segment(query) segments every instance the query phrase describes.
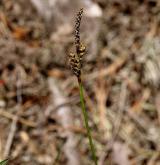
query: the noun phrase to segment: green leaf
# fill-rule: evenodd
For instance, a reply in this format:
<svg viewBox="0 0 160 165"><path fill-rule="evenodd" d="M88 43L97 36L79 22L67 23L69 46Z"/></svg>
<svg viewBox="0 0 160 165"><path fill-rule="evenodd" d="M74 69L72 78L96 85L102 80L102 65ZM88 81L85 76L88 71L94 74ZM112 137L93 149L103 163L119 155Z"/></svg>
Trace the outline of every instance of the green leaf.
<svg viewBox="0 0 160 165"><path fill-rule="evenodd" d="M2 161L1 160L0 165L7 165L8 159Z"/></svg>

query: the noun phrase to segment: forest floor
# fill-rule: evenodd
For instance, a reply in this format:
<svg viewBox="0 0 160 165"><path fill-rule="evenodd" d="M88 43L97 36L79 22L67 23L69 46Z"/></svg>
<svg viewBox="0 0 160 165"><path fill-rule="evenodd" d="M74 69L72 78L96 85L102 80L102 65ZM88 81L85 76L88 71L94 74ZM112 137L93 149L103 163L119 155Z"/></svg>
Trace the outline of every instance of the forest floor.
<svg viewBox="0 0 160 165"><path fill-rule="evenodd" d="M63 4L66 1L53 1L52 7L43 4L39 5L43 0L1 0L0 3L0 161L9 157L9 165L56 165L88 165L92 164L91 155L81 112L79 96L78 84L68 65L67 55L74 50L74 22L76 14L79 10L78 1L68 0L69 5ZM92 1L86 0L94 9L94 13L84 7L84 12L81 31L82 39L88 48L84 60L82 77L84 86L84 91L87 110L89 117L89 122L97 153L98 161L98 165L160 165L160 44L160 2L155 0L136 0L132 1L124 0L96 0ZM80 1L81 5L85 2Z"/></svg>

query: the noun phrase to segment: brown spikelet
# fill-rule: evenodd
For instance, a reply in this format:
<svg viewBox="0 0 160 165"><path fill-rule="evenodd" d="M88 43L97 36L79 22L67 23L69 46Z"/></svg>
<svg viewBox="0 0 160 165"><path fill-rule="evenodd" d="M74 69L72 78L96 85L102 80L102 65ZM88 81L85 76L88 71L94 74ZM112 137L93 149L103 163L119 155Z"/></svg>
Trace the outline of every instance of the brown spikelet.
<svg viewBox="0 0 160 165"><path fill-rule="evenodd" d="M81 43L80 44L78 51L78 54L80 62L82 63L82 59L86 51L86 46ZM82 65L82 64L81 63L81 65Z"/></svg>
<svg viewBox="0 0 160 165"><path fill-rule="evenodd" d="M81 65L78 57L77 54L70 53L69 56L69 62L72 70L74 74L78 77L80 76L81 72Z"/></svg>
<svg viewBox="0 0 160 165"><path fill-rule="evenodd" d="M76 17L75 24L75 39L76 53L70 53L69 56L69 63L74 74L79 78L80 78L81 72L82 63L82 59L85 53L86 48L85 45L83 45L80 41L80 26L83 10L84 9L80 9L80 10L77 15Z"/></svg>
<svg viewBox="0 0 160 165"><path fill-rule="evenodd" d="M83 8L81 8L76 17L75 24L75 39L76 51L78 51L80 44L80 26L83 12Z"/></svg>

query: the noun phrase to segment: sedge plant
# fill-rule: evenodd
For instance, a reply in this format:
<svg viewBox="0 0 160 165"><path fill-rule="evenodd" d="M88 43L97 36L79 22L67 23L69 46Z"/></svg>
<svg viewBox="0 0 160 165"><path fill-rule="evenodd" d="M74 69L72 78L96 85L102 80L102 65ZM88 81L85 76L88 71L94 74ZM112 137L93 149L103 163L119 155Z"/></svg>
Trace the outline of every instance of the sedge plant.
<svg viewBox="0 0 160 165"><path fill-rule="evenodd" d="M93 160L94 160L94 164L97 165L97 160L94 143L93 144L93 139L91 134L91 130L88 123L88 115L86 110L84 97L83 90L83 86L81 77L82 59L86 51L86 47L85 46L80 40L80 28L81 20L83 12L83 7L77 14L75 22L75 43L76 53L70 53L69 56L69 63L74 74L77 78L79 86L80 100L82 111L82 112L84 119L84 124L86 128L87 134L89 141L90 148Z"/></svg>

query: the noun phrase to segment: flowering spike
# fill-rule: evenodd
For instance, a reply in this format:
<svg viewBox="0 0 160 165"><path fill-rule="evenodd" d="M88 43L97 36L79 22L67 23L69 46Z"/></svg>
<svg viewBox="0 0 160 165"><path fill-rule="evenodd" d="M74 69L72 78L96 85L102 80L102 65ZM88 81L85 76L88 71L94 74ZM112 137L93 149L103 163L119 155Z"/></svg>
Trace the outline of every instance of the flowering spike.
<svg viewBox="0 0 160 165"><path fill-rule="evenodd" d="M85 45L83 45L80 41L80 26L82 17L83 9L82 7L78 13L76 17L75 24L75 41L76 53L70 53L69 56L69 63L74 74L79 78L80 78L81 72L82 63L82 59L85 53L86 48Z"/></svg>

